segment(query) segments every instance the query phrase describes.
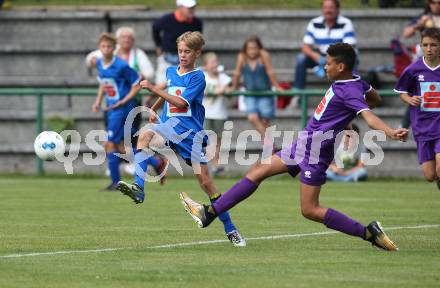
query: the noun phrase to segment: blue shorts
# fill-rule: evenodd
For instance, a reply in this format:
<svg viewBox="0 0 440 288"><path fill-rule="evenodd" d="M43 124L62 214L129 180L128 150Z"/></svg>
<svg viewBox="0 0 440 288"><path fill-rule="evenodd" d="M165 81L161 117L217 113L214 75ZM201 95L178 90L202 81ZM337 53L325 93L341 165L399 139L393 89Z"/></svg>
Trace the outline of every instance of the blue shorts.
<svg viewBox="0 0 440 288"><path fill-rule="evenodd" d="M120 115L116 115L108 116L111 114L107 114L107 128L108 142L112 142L113 143L118 144L124 141L124 126L128 115L124 114ZM131 132L130 137L132 137L136 132L136 127L132 127L131 128ZM133 125L134 126L134 122Z"/></svg>
<svg viewBox="0 0 440 288"><path fill-rule="evenodd" d="M247 96L245 96L244 99L246 107L246 112L248 115L251 114L257 114L262 118L267 119L271 119L274 117L275 111L275 98L271 96L267 97Z"/></svg>
<svg viewBox="0 0 440 288"><path fill-rule="evenodd" d="M164 137L168 146L179 154L190 167L193 163L206 164L207 162L204 151L206 146L206 137L197 137L196 132L192 132L183 138L179 135L183 135L186 131L181 131L180 130L178 134L173 127L173 122L175 118L170 118L167 122L155 124L151 129L159 134Z"/></svg>

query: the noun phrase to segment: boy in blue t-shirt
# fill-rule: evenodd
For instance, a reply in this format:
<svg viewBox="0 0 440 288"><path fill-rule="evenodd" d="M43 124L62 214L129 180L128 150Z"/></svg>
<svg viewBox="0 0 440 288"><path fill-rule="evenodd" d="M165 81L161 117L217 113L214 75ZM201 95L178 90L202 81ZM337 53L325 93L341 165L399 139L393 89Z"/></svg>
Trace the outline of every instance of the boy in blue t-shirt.
<svg viewBox="0 0 440 288"><path fill-rule="evenodd" d="M98 46L104 57L97 60L96 66L98 71L98 80L100 84L95 102L92 106L92 111L96 113L100 111L101 104L104 97L107 107L103 110L107 111L107 125L108 139L105 145L105 150L107 154L108 166L112 182L105 190L116 190L117 183L120 179L119 169L120 159L116 153L125 153L125 149L123 141L124 135L124 127L125 121L129 113L135 106L135 102L134 97L140 89L139 83L140 77L136 71L131 68L125 61L114 55L114 51L116 44L116 40L112 34L104 33L99 37ZM131 130L132 134L136 131Z"/></svg>
<svg viewBox="0 0 440 288"><path fill-rule="evenodd" d="M200 165L200 173L195 173L201 187L208 195L213 204L220 196L217 189L208 173L207 161L202 150L207 141L203 129L205 111L202 102L206 84L204 74L201 70L195 68L195 61L200 55L204 40L200 32L186 32L177 39L177 43L179 59L179 67L169 67L166 72L167 82L167 91L163 91L160 87L152 85L149 81L144 80L140 83L141 87L149 90L160 98L151 108L154 112L163 104L163 112L160 118L160 122L146 131L141 131L138 141L135 157L136 172L135 183L131 184L120 181L117 188L124 194L130 197L137 204L144 202L144 183L148 159L154 154L150 147L162 147L166 144L180 155L189 166ZM225 211L218 216L223 223L228 238L234 246L245 246L246 243L230 219L229 213ZM150 115L150 122L156 122L156 115Z"/></svg>

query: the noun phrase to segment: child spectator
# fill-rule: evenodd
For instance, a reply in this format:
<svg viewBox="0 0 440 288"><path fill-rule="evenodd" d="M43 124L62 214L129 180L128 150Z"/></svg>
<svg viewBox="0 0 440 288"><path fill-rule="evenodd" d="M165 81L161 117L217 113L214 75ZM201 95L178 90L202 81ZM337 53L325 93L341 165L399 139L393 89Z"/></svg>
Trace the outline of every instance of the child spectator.
<svg viewBox="0 0 440 288"><path fill-rule="evenodd" d="M223 126L228 117L227 105L227 101L223 95L224 92L231 83L231 78L220 70L223 67L219 66L218 56L214 53L210 52L205 54L203 57L203 68L206 82L205 95L203 101L203 105L205 108L205 129L215 131L217 138L215 155L212 161L213 165L212 170L213 174L216 175L224 171L224 167L220 167L218 164L218 158L221 142L220 138L223 131Z"/></svg>
<svg viewBox="0 0 440 288"><path fill-rule="evenodd" d="M269 91L274 87L279 91L284 90L277 81L271 62L270 54L265 50L259 38L254 36L247 39L244 43L241 52L238 54L236 66L233 76L232 87L235 91L239 86L240 77L243 76L243 84L247 91ZM264 141L264 145L274 145L264 138L267 126L269 128L270 119L274 118L275 110L275 100L273 96L245 96L245 103L247 115L250 122L259 133Z"/></svg>

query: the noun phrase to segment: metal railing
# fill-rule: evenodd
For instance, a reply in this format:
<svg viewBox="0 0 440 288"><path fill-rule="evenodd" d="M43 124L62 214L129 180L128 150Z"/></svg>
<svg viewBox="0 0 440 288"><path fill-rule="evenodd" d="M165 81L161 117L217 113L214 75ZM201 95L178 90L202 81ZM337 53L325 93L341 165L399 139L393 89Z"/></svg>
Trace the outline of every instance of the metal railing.
<svg viewBox="0 0 440 288"><path fill-rule="evenodd" d="M44 112L43 105L44 97L74 96L85 97L92 97L97 95L97 89L93 88L0 88L0 96L32 96L36 97L36 111L35 115L36 127L36 135L43 131L43 126ZM299 96L301 105L301 127L306 127L308 116L308 97L315 96L322 96L325 94L325 90L319 89L306 89L302 90L298 89L294 89L281 92L273 91L260 91L256 92L248 91L235 91L223 94L228 97L236 97L241 95L260 96L285 96L290 97ZM43 161L36 156L36 169L38 174L43 174L44 172ZM399 95L391 90L379 90L379 94L384 97L395 97ZM150 95L151 93L142 90L141 95Z"/></svg>

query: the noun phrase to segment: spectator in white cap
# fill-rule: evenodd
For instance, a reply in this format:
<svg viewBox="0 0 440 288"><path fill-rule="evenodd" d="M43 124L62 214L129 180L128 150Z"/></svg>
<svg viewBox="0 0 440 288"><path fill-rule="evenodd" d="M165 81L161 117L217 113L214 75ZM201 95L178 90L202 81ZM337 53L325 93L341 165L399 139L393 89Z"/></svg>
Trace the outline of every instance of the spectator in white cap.
<svg viewBox="0 0 440 288"><path fill-rule="evenodd" d="M176 0L176 9L174 12L165 14L154 22L152 28L153 39L156 47L157 63L155 82L158 85L166 83L166 77L165 72L168 67L179 64L176 43L177 38L184 33L190 31L197 31L202 32L202 21L194 15L197 4L197 1L193 0Z"/></svg>

